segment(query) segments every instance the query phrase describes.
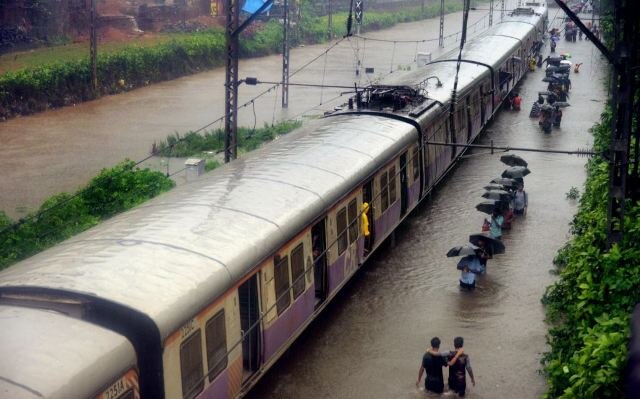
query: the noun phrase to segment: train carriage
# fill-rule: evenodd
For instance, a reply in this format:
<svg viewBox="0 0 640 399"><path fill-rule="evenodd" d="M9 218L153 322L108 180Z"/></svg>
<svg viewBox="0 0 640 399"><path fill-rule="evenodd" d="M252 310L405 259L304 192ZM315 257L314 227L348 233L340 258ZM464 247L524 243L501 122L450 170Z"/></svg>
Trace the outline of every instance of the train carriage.
<svg viewBox="0 0 640 399"><path fill-rule="evenodd" d="M0 332L0 397L9 399L24 399L47 398L57 399L80 398L109 399L139 399L138 376L135 352L132 346L126 338L111 331L84 321L78 320L53 311L0 305L0 319L3 323Z"/></svg>
<svg viewBox="0 0 640 399"><path fill-rule="evenodd" d="M394 99L390 104L357 101L359 109L347 109L313 122L187 185L179 187L0 273L0 312L3 306L52 309L61 317L108 330L128 341L135 352L134 362L141 398L235 398L243 395L280 356L368 258L452 167L465 148L427 144L431 141L465 144L473 141L496 112L507 94L526 71L524 60L530 56L543 31L544 9L512 16L471 42L464 48L453 118L449 116L451 92L456 74L457 51L453 51L423 68L393 76L371 90ZM415 101L400 106L394 90L415 94ZM35 355L50 341L41 333L35 346L26 348ZM360 226L366 214L371 234L365 237ZM0 340L0 352L9 347Z"/></svg>

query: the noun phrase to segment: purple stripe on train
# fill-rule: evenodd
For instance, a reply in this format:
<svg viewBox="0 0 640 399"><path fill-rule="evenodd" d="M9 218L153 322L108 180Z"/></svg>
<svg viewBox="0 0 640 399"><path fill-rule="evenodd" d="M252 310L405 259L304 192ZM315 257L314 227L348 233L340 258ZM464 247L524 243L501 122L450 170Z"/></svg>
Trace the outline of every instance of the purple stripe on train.
<svg viewBox="0 0 640 399"><path fill-rule="evenodd" d="M345 267L345 254L343 253L334 263L329 266L328 271L328 292L332 293L342 281L345 277L344 273Z"/></svg>
<svg viewBox="0 0 640 399"><path fill-rule="evenodd" d="M222 399L229 398L229 382L228 369L223 370L205 390L196 397L199 399Z"/></svg>
<svg viewBox="0 0 640 399"><path fill-rule="evenodd" d="M264 330L264 362L268 361L274 354L311 314L314 308L315 289L313 284L309 288L298 297L273 323L270 327Z"/></svg>
<svg viewBox="0 0 640 399"><path fill-rule="evenodd" d="M412 184L408 187L408 199L407 203L408 205L408 209L411 209L418 200L419 199L420 189L420 183L419 179Z"/></svg>
<svg viewBox="0 0 640 399"><path fill-rule="evenodd" d="M360 237L356 242L356 258L354 262L350 262L347 256L350 252L350 249L345 250L343 254L339 256L335 262L328 267L328 290L329 294L333 293L342 282L346 278L355 272L359 265L364 253L364 238Z"/></svg>
<svg viewBox="0 0 640 399"><path fill-rule="evenodd" d="M400 216L401 206L401 202L398 198L383 214L379 219L375 221L375 232L376 242L384 238L395 226L399 220Z"/></svg>

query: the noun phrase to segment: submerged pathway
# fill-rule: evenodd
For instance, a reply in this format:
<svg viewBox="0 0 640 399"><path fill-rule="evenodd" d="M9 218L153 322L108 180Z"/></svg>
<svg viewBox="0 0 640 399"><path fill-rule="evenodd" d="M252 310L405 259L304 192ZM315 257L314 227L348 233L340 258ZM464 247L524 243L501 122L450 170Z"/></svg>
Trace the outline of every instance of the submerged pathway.
<svg viewBox="0 0 640 399"><path fill-rule="evenodd" d="M538 373L542 354L546 351L544 311L539 299L555 277L550 273L555 252L569 239L569 224L577 204L566 199L565 194L573 185L581 190L585 177L585 158L537 153L518 153L529 162L532 174L525 178L529 202L528 217L515 221L512 230L504 234L506 253L489 261L487 274L479 279L475 292L461 292L458 286L457 258L446 258L445 254L451 246L464 244L468 235L479 231L484 215L475 210L484 186L506 168L499 160L500 154L488 154L485 149L470 154L453 172L432 197L411 216L398 232L397 245L372 259L251 393L250 398L423 398L432 396L414 387L420 360L432 336L439 336L443 342L441 350L452 349L454 336L465 337L465 350L470 355L477 384L474 389L468 379L468 398L505 399L539 398L545 389L544 377ZM502 111L479 142L514 146L557 149L589 148L591 139L588 129L598 120L606 97L605 66L594 47L588 42L568 43L561 41L557 50L571 52L574 62L584 62L580 75L572 74L571 108L565 109L562 127L546 135L528 115L531 104L545 87L542 70L528 75L519 88L524 102L522 112Z"/></svg>

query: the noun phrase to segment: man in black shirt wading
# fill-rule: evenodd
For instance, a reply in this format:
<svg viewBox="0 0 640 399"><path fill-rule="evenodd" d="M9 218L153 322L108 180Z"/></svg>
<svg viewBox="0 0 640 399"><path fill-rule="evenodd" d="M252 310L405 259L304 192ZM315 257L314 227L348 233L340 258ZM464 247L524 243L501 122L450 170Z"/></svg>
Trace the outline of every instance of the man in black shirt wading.
<svg viewBox="0 0 640 399"><path fill-rule="evenodd" d="M466 385L466 372L468 372L473 386L475 386L475 381L472 369L471 368L469 356L463 353L463 344L464 342L462 337L456 337L454 340L454 346L455 350L450 352L449 356L452 360L448 363L450 367L449 372L448 384L450 390L455 392L461 397L465 397Z"/></svg>
<svg viewBox="0 0 640 399"><path fill-rule="evenodd" d="M422 374L426 371L425 388L428 391L436 393L442 393L444 389L444 381L442 368L454 364L463 353L462 349L454 354L449 362L446 362L450 353L440 353L439 349L441 341L438 337L431 338L431 348L424 354L419 372L418 379L415 386L418 387L422 378Z"/></svg>

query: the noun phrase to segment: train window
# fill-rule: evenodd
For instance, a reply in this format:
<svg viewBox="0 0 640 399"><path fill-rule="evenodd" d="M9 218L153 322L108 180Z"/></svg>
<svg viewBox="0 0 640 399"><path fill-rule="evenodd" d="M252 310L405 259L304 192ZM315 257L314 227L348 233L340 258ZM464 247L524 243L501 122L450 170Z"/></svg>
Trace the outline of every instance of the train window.
<svg viewBox="0 0 640 399"><path fill-rule="evenodd" d="M291 253L291 269L293 288L293 294L294 300L304 291L305 287L305 281L303 276L305 271L304 258L304 247L302 242Z"/></svg>
<svg viewBox="0 0 640 399"><path fill-rule="evenodd" d="M347 208L349 228L348 227L349 235L349 242L350 244L356 241L358 237L359 233L357 203L355 198L350 201Z"/></svg>
<svg viewBox="0 0 640 399"><path fill-rule="evenodd" d="M130 389L114 399L134 399L135 397L135 393L133 389Z"/></svg>
<svg viewBox="0 0 640 399"><path fill-rule="evenodd" d="M203 389L203 373L202 350L201 333L199 329L194 333L190 335L181 345L180 350L180 360L183 398L191 399L196 397Z"/></svg>
<svg viewBox="0 0 640 399"><path fill-rule="evenodd" d="M227 366L226 328L225 327L225 316L224 309L215 314L211 319L207 321L205 328L205 333L208 368L208 377L210 382L214 380Z"/></svg>
<svg viewBox="0 0 640 399"><path fill-rule="evenodd" d="M389 205L388 192L387 177L387 173L386 171L381 174L380 178L381 198L381 212L385 212Z"/></svg>
<svg viewBox="0 0 640 399"><path fill-rule="evenodd" d="M412 160L413 176L413 181L418 180L419 176L419 147L416 147L414 151L413 152Z"/></svg>
<svg viewBox="0 0 640 399"><path fill-rule="evenodd" d="M276 296L277 300L276 304L278 316L279 315L288 308L291 300L290 297L290 283L288 261L288 256L283 256L285 257L276 260L274 266L274 273Z"/></svg>
<svg viewBox="0 0 640 399"><path fill-rule="evenodd" d="M395 166L394 166L389 169L388 179L389 191L389 204L393 204L396 200L396 171Z"/></svg>
<svg viewBox="0 0 640 399"><path fill-rule="evenodd" d="M348 241L347 234L347 215L346 208L342 208L337 214L337 229L338 237L337 241L338 245L338 254L340 255L346 250Z"/></svg>

